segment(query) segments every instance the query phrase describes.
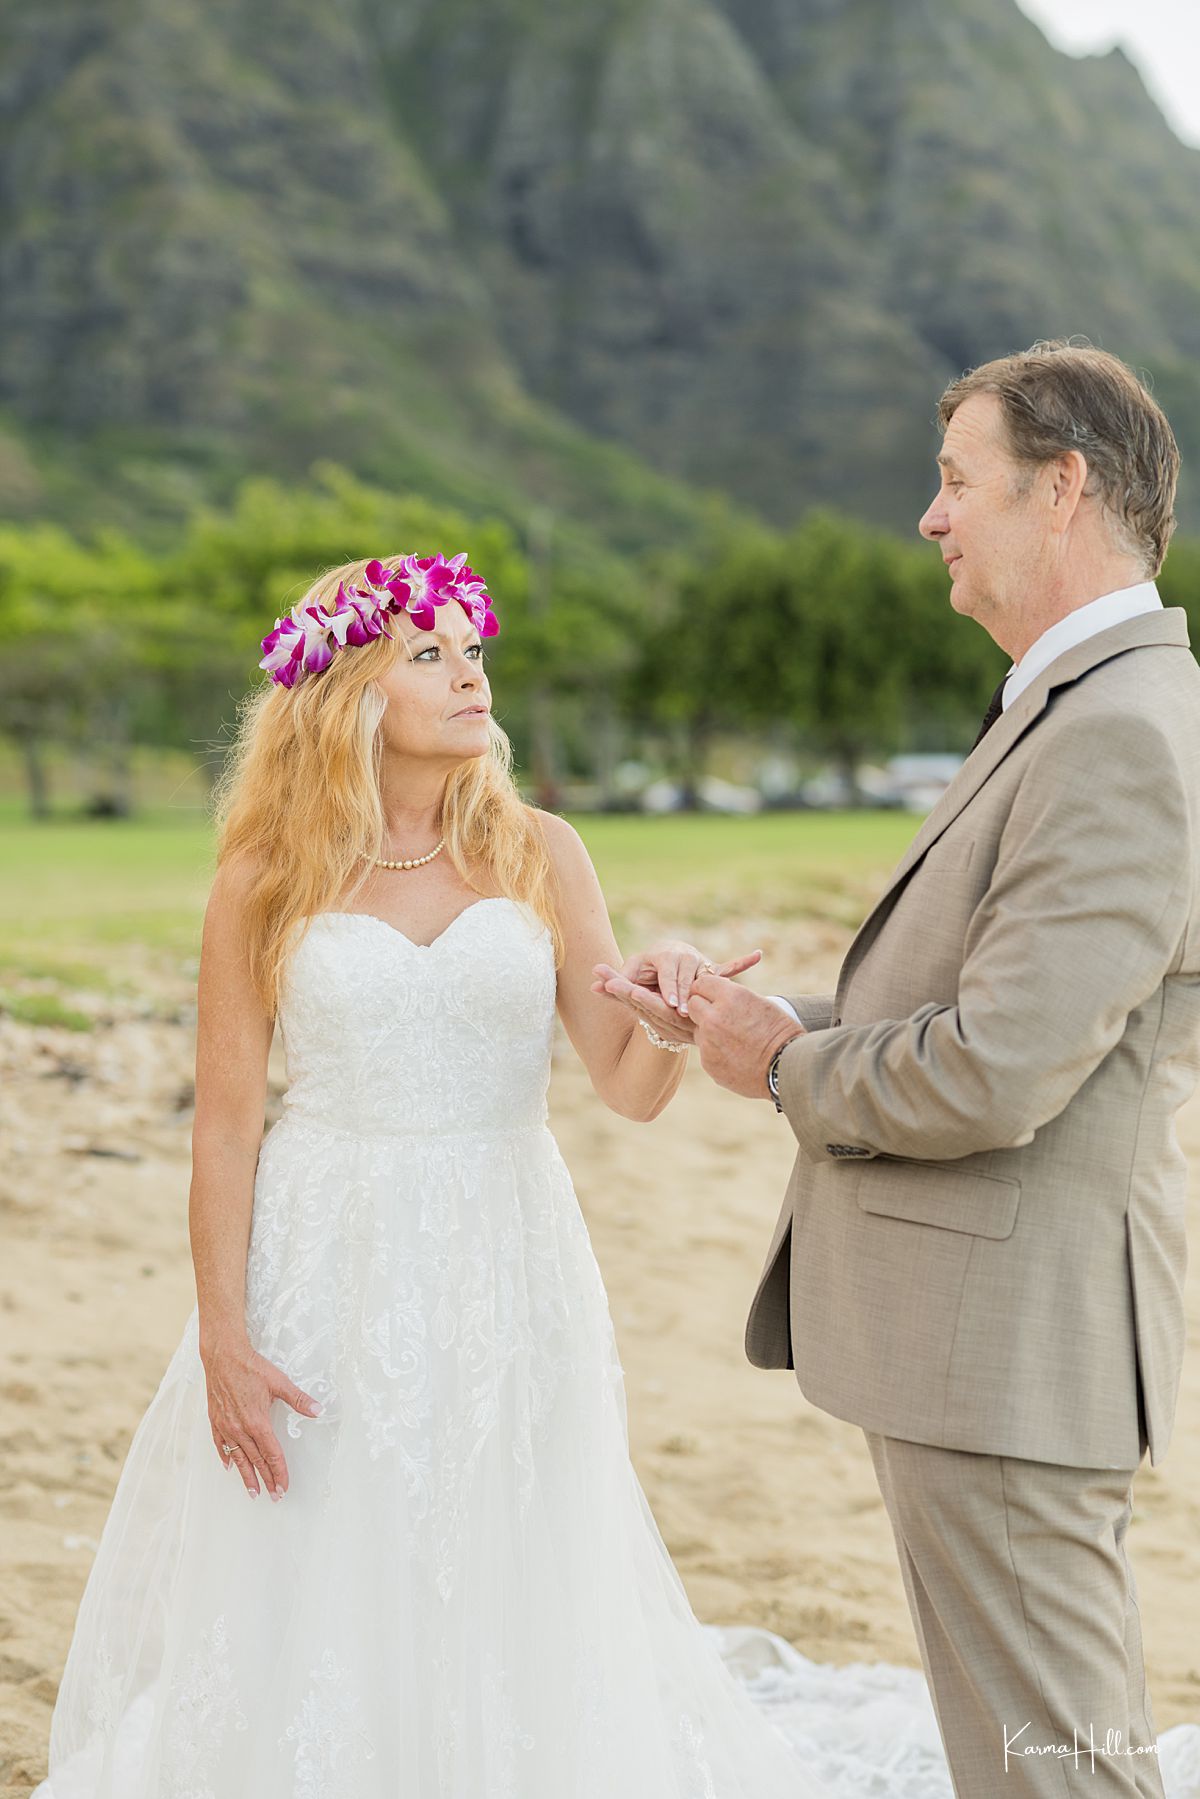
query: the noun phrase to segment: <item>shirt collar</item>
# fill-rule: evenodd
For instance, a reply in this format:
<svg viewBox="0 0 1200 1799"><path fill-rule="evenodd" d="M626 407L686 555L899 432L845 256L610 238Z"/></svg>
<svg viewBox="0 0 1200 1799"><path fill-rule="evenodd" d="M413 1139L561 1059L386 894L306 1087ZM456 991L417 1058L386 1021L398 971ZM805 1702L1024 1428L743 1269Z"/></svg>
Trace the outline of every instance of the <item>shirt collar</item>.
<svg viewBox="0 0 1200 1799"><path fill-rule="evenodd" d="M1002 708L1006 711L1019 694L1058 656L1095 634L1127 619L1163 606L1155 581L1145 581L1101 596L1077 608L1047 628L1009 670L1002 694Z"/></svg>

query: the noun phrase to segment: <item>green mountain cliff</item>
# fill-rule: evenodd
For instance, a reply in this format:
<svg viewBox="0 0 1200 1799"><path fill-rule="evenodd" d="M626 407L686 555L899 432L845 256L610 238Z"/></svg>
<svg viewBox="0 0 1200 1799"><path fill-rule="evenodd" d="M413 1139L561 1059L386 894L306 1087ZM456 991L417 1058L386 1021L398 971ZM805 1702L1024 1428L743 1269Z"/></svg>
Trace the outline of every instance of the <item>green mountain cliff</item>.
<svg viewBox="0 0 1200 1799"><path fill-rule="evenodd" d="M822 501L909 532L931 489L936 393L961 367L1042 336L1079 331L1149 370L1185 447L1184 522L1200 528L1200 490L1189 469L1200 440L1200 154L1175 138L1122 53L1075 60L1055 51L1011 0L553 0L61 0L44 7L0 0L0 511L166 528L255 469L294 479L323 457L380 482L517 518L539 504L621 548L692 533L714 488L782 524Z"/></svg>

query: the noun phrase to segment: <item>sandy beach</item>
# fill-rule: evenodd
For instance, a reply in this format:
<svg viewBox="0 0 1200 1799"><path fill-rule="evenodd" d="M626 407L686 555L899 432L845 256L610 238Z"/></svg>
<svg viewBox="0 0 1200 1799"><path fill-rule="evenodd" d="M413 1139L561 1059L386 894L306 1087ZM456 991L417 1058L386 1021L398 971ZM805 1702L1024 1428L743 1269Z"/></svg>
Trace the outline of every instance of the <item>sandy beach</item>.
<svg viewBox="0 0 1200 1799"><path fill-rule="evenodd" d="M551 1120L573 1175L607 1285L625 1366L634 1461L699 1616L712 1622L763 1624L817 1660L918 1662L889 1528L860 1431L809 1406L789 1373L752 1370L741 1351L744 1316L791 1164L791 1131L771 1108L721 1093L694 1062L673 1105L649 1127L606 1112L560 1032L551 1095ZM147 958L138 1001L108 1000L90 1033L0 1020L0 1318L0 1517L0 1794L24 1794L44 1773L49 1719L78 1601L128 1444L194 1302L187 1224L194 1031L193 992L185 976ZM1172 1446L1164 1466L1139 1473L1131 1545L1142 1605L1152 1699L1159 1729L1200 1715L1200 1273L1189 1279L1190 1352ZM766 952L752 983L765 990L831 990L850 930L831 923L788 925L754 920L749 938ZM1200 1100L1179 1114L1180 1138L1190 1159L1192 1228L1200 1202ZM746 921L699 938L712 955L747 943ZM272 1052L269 1124L286 1076L278 1037Z"/></svg>

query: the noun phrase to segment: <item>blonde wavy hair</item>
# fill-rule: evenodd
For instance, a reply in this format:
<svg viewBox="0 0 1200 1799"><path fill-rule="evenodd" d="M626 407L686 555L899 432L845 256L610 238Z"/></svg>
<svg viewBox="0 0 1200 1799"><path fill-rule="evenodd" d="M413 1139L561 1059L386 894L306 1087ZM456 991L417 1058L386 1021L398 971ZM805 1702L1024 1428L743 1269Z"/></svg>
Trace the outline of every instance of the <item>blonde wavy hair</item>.
<svg viewBox="0 0 1200 1799"><path fill-rule="evenodd" d="M382 856L385 828L381 799L382 731L388 701L376 682L406 651L401 631L335 652L327 667L287 688L266 678L239 703L234 739L213 793L217 865L245 863L244 923L251 978L269 1016L275 1017L295 924L353 898L371 873L361 855ZM447 777L439 823L447 854L464 880L479 892L479 883L532 908L551 932L556 966L562 964L563 942L556 906L554 872L543 832L513 782L511 741L491 717L488 752L461 764ZM365 558L326 571L311 585L302 603L332 601L340 581L353 581L365 571Z"/></svg>

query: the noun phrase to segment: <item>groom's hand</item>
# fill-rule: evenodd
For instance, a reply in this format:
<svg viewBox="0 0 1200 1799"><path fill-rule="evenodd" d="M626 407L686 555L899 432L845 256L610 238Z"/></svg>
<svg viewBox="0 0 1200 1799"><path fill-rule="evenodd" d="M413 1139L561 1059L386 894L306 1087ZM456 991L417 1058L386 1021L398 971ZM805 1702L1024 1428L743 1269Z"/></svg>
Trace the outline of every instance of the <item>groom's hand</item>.
<svg viewBox="0 0 1200 1799"><path fill-rule="evenodd" d="M705 1070L719 1085L749 1098L770 1098L766 1072L777 1049L806 1032L771 1000L727 980L701 973L694 981L688 1009L694 1024L693 1038Z"/></svg>
<svg viewBox="0 0 1200 1799"><path fill-rule="evenodd" d="M680 942L669 942L628 957L619 970L603 963L595 965L592 992L617 999L673 1040L692 1042L693 1036L688 1006L694 983L702 971L730 980L761 961L761 950L748 951L714 968L694 946Z"/></svg>

